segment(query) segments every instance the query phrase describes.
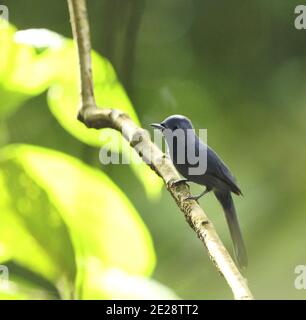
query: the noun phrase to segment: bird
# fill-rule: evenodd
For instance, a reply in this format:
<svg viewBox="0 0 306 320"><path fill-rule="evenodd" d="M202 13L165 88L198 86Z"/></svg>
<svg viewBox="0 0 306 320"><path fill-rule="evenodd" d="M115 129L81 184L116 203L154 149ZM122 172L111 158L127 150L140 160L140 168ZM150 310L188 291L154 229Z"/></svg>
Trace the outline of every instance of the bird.
<svg viewBox="0 0 306 320"><path fill-rule="evenodd" d="M247 252L239 224L232 196L231 194L243 195L233 175L227 166L216 152L201 140L196 134L190 119L181 115L171 115L160 123L152 123L151 126L161 132L167 145L167 151L176 169L185 178L174 181L174 186L184 182L192 182L206 187L201 194L194 196L190 196L183 200L194 200L198 201L204 195L212 191L222 207L226 218L233 244L234 251L237 263L241 269L245 269L248 263ZM206 164L205 169L195 174L191 174L191 170L196 168L199 163L190 160L189 156L192 152L199 160L205 158ZM176 132L183 132L184 140L180 139Z"/></svg>

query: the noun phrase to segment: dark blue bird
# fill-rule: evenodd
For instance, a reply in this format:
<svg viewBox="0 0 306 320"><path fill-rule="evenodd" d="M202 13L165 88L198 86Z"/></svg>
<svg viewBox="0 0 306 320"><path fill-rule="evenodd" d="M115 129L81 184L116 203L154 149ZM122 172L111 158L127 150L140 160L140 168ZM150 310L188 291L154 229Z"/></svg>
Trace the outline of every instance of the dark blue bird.
<svg viewBox="0 0 306 320"><path fill-rule="evenodd" d="M194 130L191 121L186 117L179 115L174 115L167 118L160 123L151 124L151 126L158 129L162 132L168 147L168 151L171 159L178 172L186 179L177 180L175 184L188 181L196 183L207 187L200 195L186 198L197 200L208 192L213 191L216 197L223 207L233 243L236 259L240 267L243 268L247 266L247 255L245 246L239 225L231 193L238 195L242 195L241 191L235 179L228 168L218 155L208 146L199 139ZM199 166L199 161L205 157L206 171L195 174L191 174L191 170ZM178 133L176 136L176 132L184 132L184 141ZM195 154L191 158L189 154ZM198 162L193 161L198 158Z"/></svg>

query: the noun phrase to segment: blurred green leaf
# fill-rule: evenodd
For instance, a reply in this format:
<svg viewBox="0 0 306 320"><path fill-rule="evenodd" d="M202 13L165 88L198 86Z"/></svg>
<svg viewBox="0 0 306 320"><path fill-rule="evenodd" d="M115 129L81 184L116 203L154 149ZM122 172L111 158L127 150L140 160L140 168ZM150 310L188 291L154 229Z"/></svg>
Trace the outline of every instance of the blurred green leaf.
<svg viewBox="0 0 306 320"><path fill-rule="evenodd" d="M132 161L131 166L134 171L136 175L142 182L146 192L148 198L154 201L160 198L161 192L162 181L160 177L143 162L139 164L137 163L133 163Z"/></svg>
<svg viewBox="0 0 306 320"><path fill-rule="evenodd" d="M25 266L43 276L47 279L56 283L64 277L68 283L73 284L76 272L74 253L68 230L58 210L50 198L48 192L41 187L25 169L22 165L18 155L18 148L16 148L13 155L5 149L1 154L0 186L1 186L0 204L1 212L0 239L0 261L13 260Z"/></svg>
<svg viewBox="0 0 306 320"><path fill-rule="evenodd" d="M3 272L0 275L0 293L5 294L13 294L18 293L27 294L31 296L35 299L50 299L54 300L62 298L71 298L72 291L63 286L65 283L53 283L47 279L24 266L19 264L15 261L9 260L10 261L1 262L2 266L6 267L8 272L7 276L9 281L5 281L6 278Z"/></svg>
<svg viewBox="0 0 306 320"><path fill-rule="evenodd" d="M18 288L16 284L12 283L11 284L12 288L5 290L4 289L0 289L0 300L26 300L45 299L49 297L47 296L37 292L33 292L23 291L22 289Z"/></svg>
<svg viewBox="0 0 306 320"><path fill-rule="evenodd" d="M98 147L104 146L105 142L111 141L111 145L112 151L128 153L130 148L122 148L122 144L127 144L122 138L121 134L111 129L91 130L75 119L77 108L80 104L78 64L77 58L75 54L75 49L72 42L68 40L56 59L58 62L55 84L51 86L48 92L48 103L52 112L62 126L69 132L78 139L87 144ZM139 121L134 109L128 97L119 81L111 64L104 58L93 51L92 57L94 84L94 88L97 105L101 107L115 108L123 111L130 115L135 122L139 125ZM138 164L132 162L131 167L138 178L142 182L148 196L152 199L157 198L160 194L162 182L144 163Z"/></svg>
<svg viewBox="0 0 306 320"><path fill-rule="evenodd" d="M0 300L49 300L54 299L54 296L48 292L34 287L23 285L13 281L9 281L5 286L0 286Z"/></svg>
<svg viewBox="0 0 306 320"><path fill-rule="evenodd" d="M63 127L71 134L82 142L95 147L103 146L103 142L108 140L117 141L118 133L111 129L90 130L76 119L77 108L80 104L78 64L75 47L72 41L46 29L32 29L17 31L12 25L0 32L1 49L0 54L0 117L8 116L14 112L26 99L39 94L48 89L48 104L52 113ZM135 122L140 124L135 111L110 62L93 51L92 56L95 95L98 106L120 109L130 115ZM157 198L160 193L162 181L154 176L144 164L136 165L132 163L131 168L143 184L147 194L151 198ZM121 152L121 144L114 146ZM29 74L31 79L29 82Z"/></svg>
<svg viewBox="0 0 306 320"><path fill-rule="evenodd" d="M2 152L1 163L1 187L3 191L0 198L0 206L4 218L0 235L0 256L2 260L13 258L41 273L48 278L56 278L61 272L69 275L69 279L74 277L73 253L70 242L71 237L77 260L79 279L86 268L86 262L89 257L94 257L102 261L104 268L118 268L128 273L136 275L150 275L155 265L155 255L151 238L149 233L136 211L124 194L111 180L100 171L92 169L76 159L61 153L38 147L23 145L16 145L5 148ZM6 225L12 226L9 230Z"/></svg>
<svg viewBox="0 0 306 320"><path fill-rule="evenodd" d="M57 61L55 81L48 93L48 102L52 112L62 126L75 137L85 143L97 147L101 146L101 130L90 130L81 123L76 120L77 107L80 106L80 96L78 64L75 48L71 40L66 40L62 48L54 58ZM92 51L92 57L94 84L96 99L98 106L105 107L116 108L126 112L132 117L135 122L139 124L139 121L132 105L123 88L117 78L114 69L108 61L96 53ZM104 139L112 138L113 130L102 130Z"/></svg>
<svg viewBox="0 0 306 320"><path fill-rule="evenodd" d="M87 262L87 267L83 276L83 289L81 293L81 299L133 299L137 300L146 299L178 299L178 296L171 290L158 282L143 276L129 274L119 269L111 268L113 269L106 269L99 260L92 258Z"/></svg>
<svg viewBox="0 0 306 320"><path fill-rule="evenodd" d="M14 112L26 99L39 94L48 88L54 77L54 62L54 53L58 50L49 46L45 51L39 52L34 47L22 42L26 35L21 36L23 31L17 32L13 26L9 25L8 27L1 30L0 37L1 48L0 55L0 92L1 96L0 107L0 117L7 116ZM46 42L48 32L46 31L44 36Z"/></svg>

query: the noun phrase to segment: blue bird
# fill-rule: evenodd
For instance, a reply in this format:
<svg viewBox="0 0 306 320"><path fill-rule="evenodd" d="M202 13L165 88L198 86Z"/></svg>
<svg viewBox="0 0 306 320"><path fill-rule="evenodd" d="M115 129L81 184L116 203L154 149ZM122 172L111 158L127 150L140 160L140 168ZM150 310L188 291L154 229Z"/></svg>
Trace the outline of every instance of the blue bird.
<svg viewBox="0 0 306 320"><path fill-rule="evenodd" d="M177 170L184 178L174 182L174 184L178 184L182 182L193 182L207 187L202 193L196 196L190 196L185 200L196 200L212 190L223 208L226 218L233 243L236 259L240 268L245 268L248 262L246 250L241 231L239 225L233 200L231 194L242 195L242 193L229 169L217 154L217 153L199 139L194 130L191 121L186 117L179 115L172 115L160 123L154 123L150 125L154 128L159 129L162 133L166 142L169 155L173 163ZM200 162L205 160L205 165L203 170L195 170L200 168ZM182 135L176 133L184 133Z"/></svg>

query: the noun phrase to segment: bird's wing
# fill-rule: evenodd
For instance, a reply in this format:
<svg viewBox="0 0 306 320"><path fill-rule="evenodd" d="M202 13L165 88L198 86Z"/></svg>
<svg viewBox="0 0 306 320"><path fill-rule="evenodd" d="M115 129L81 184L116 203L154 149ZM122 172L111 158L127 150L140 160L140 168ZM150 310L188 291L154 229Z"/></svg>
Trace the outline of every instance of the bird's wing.
<svg viewBox="0 0 306 320"><path fill-rule="evenodd" d="M212 149L208 147L207 152L207 174L209 174L224 182L225 183L230 187L231 191L238 195L242 194L240 189L237 184L236 180L228 168L218 155Z"/></svg>

